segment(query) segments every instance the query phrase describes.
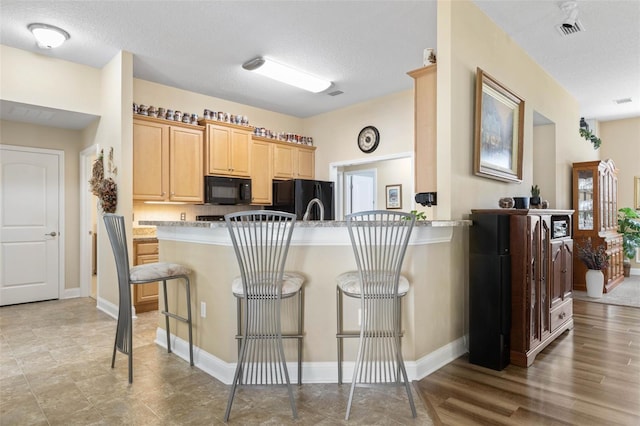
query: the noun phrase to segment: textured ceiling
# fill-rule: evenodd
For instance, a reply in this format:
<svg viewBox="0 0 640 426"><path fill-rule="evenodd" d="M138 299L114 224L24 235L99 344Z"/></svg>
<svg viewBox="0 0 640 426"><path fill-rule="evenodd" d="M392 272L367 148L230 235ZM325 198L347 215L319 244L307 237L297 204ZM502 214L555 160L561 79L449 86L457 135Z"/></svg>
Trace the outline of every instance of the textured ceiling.
<svg viewBox="0 0 640 426"><path fill-rule="evenodd" d="M436 1L143 1L48 1L0 0L0 42L9 46L96 67L102 67L121 49L134 54L134 77L299 117L311 116L410 88L414 82L405 72L422 66L422 49L436 46ZM587 31L562 38L554 28L564 18L557 1L517 0L486 1L476 0L476 4L481 8L557 80L577 98L585 117L603 120L640 115L640 1L578 1L579 17ZM241 68L243 62L262 54L332 80L335 86L320 94L308 93L264 78ZM64 28L72 37L62 47L49 51L38 49L26 26L33 22L43 22ZM631 104L615 105L612 99L633 98ZM340 96L327 96L333 90L344 91Z"/></svg>

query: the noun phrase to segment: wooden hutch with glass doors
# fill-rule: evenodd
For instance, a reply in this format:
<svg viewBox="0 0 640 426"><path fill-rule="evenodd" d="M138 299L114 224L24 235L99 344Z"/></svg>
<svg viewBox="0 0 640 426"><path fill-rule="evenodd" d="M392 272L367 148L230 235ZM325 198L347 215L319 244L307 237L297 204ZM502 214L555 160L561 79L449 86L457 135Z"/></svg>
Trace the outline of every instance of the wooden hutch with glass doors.
<svg viewBox="0 0 640 426"><path fill-rule="evenodd" d="M603 270L604 276L604 292L609 292L623 281L623 254L622 250L623 238L617 231L617 170L613 161L609 160L573 163L573 207L575 211L573 223L573 238L576 245L582 245L590 238L594 249L603 244L609 257L609 266ZM586 291L586 267L576 254L574 258L574 290Z"/></svg>

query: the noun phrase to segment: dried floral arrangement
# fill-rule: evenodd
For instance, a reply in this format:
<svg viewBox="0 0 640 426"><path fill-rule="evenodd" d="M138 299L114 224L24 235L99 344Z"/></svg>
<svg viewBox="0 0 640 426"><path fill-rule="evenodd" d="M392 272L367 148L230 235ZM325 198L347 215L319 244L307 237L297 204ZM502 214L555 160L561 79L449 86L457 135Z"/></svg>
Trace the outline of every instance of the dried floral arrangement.
<svg viewBox="0 0 640 426"><path fill-rule="evenodd" d="M104 155L102 149L94 162L92 170L92 176L89 182L91 192L99 198L100 204L104 213L115 213L117 206L117 185L111 177L104 179ZM116 174L118 170L112 166L113 156L113 148L111 148L109 154L109 173Z"/></svg>
<svg viewBox="0 0 640 426"><path fill-rule="evenodd" d="M101 183L104 179L104 170L103 155L103 151L100 151L99 155L94 162L92 168L92 176L89 182L90 187L91 191L95 196L100 197L100 189Z"/></svg>
<svg viewBox="0 0 640 426"><path fill-rule="evenodd" d="M577 257L586 265L588 269L595 270L601 270L607 268L609 265L609 257L606 253L606 249L602 244L595 248L593 247L591 238L586 239L584 244L577 244Z"/></svg>

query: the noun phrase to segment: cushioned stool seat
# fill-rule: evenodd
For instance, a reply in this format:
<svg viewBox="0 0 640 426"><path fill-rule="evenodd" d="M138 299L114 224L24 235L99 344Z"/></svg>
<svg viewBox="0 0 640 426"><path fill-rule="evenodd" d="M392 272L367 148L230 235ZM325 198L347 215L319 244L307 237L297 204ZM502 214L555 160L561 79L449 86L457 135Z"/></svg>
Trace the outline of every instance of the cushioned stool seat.
<svg viewBox="0 0 640 426"><path fill-rule="evenodd" d="M351 297L360 297L361 291L361 278L358 271L349 271L339 275L336 279L338 285L342 292ZM410 286L408 279L400 274L400 277L398 287L398 296L405 296L409 290ZM393 274L385 272L383 276L388 277Z"/></svg>
<svg viewBox="0 0 640 426"><path fill-rule="evenodd" d="M300 291L305 279L303 275L295 272L285 271L283 275L282 296L284 298L290 297ZM238 297L242 297L244 296L242 280L242 276L236 276L232 282L232 291L234 296Z"/></svg>
<svg viewBox="0 0 640 426"><path fill-rule="evenodd" d="M146 281L144 282L168 279L174 277L186 275L190 275L192 271L188 268L180 264L161 262L154 263L135 266L130 269L130 280L133 284L139 281Z"/></svg>

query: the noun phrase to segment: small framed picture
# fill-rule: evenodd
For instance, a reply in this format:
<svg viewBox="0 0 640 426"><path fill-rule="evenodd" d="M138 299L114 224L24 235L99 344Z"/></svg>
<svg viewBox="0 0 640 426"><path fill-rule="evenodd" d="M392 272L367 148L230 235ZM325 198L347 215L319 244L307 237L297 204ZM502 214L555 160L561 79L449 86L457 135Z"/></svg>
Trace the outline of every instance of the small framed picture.
<svg viewBox="0 0 640 426"><path fill-rule="evenodd" d="M396 184L394 185L386 185L386 209L402 209L402 184Z"/></svg>

